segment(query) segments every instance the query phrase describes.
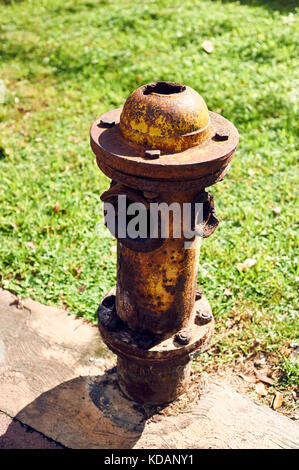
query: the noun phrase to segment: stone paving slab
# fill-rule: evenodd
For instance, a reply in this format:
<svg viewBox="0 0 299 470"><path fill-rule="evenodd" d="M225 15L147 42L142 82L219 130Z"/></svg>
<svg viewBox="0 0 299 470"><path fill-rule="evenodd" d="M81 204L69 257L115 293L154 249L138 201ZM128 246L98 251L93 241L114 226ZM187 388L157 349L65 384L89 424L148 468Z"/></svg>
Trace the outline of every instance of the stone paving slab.
<svg viewBox="0 0 299 470"><path fill-rule="evenodd" d="M64 447L29 427L10 417L0 412L0 449L62 449Z"/></svg>
<svg viewBox="0 0 299 470"><path fill-rule="evenodd" d="M108 356L107 350L100 338L97 328L77 317L57 308L43 305L30 299L19 302L15 295L0 289L0 410L5 411L9 416L14 416L41 394L68 380L81 375L93 376L103 373L107 365L104 355Z"/></svg>
<svg viewBox="0 0 299 470"><path fill-rule="evenodd" d="M228 386L215 383L209 385L191 412L182 412L176 415L160 415L126 398L119 389L114 368L115 359L103 344L96 327L62 310L42 305L29 299L20 302L13 294L0 289L0 405L2 432L0 439L0 448L14 447L43 448L47 445L61 445L71 448L115 449L142 448L148 449L173 448L181 449L206 448L299 448L299 426L291 420L237 393ZM45 438L51 438L54 442L48 442ZM12 440L18 434L20 439ZM32 439L28 437L31 431Z"/></svg>

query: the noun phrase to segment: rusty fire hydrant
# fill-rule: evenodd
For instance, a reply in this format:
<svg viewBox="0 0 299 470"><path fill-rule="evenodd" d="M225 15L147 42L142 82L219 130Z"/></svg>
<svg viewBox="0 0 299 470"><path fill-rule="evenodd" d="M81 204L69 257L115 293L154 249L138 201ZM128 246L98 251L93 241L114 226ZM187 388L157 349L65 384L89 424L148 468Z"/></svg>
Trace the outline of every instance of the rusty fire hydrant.
<svg viewBox="0 0 299 470"><path fill-rule="evenodd" d="M117 371L119 386L128 397L141 403L160 404L172 401L186 390L190 376L191 360L206 349L213 333L214 321L209 303L197 286L198 263L201 238L193 236L186 247L186 235L162 237L160 232L154 239L148 231L144 238L133 238L126 234L121 236L116 229L117 247L117 285L103 299L98 309L98 323L101 334L106 344L118 356ZM198 93L190 87L170 82L154 82L139 88L130 95L123 107L107 112L95 121L91 129L91 146L96 156L98 166L112 180L110 188L102 196L102 200L117 206L118 196L126 196L126 204L133 202L143 203L148 211L151 203L177 203L181 209L186 204L202 203L202 237L209 237L218 225L212 195L204 189L222 180L227 173L238 143L238 132L232 124L220 115L209 111L204 101ZM164 215L161 211L158 225L160 230ZM178 223L170 218L170 229ZM116 209L116 220L120 215Z"/></svg>

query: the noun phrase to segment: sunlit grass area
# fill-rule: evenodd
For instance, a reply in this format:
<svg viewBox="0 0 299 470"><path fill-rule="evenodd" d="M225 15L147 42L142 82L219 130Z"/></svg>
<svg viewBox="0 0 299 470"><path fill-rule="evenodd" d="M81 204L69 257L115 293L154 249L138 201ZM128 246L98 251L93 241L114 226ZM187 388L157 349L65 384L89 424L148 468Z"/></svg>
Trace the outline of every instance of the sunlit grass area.
<svg viewBox="0 0 299 470"><path fill-rule="evenodd" d="M89 128L94 119L105 111L122 105L127 96L140 85L156 80L168 80L184 83L194 88L204 97L210 110L220 112L235 124L240 134L240 143L228 177L210 190L214 195L217 215L221 223L214 235L203 242L198 281L211 303L217 324L216 336L221 340L203 359L216 365L263 352L279 371L280 388L292 386L298 381L298 367L291 356L298 338L297 295L298 273L296 217L298 136L298 19L294 1L257 1L159 0L136 2L129 0L48 0L0 1L0 79L5 88L0 105L0 238L1 242L0 285L22 296L62 306L91 321L95 321L95 312L102 296L115 282L116 258L112 240L98 238L95 227L104 220L99 208L101 194L110 182L98 169L89 146ZM245 272L235 266L249 257L257 263ZM208 55L201 46L205 39L212 41L215 50ZM232 333L221 338L221 334L230 329Z"/></svg>

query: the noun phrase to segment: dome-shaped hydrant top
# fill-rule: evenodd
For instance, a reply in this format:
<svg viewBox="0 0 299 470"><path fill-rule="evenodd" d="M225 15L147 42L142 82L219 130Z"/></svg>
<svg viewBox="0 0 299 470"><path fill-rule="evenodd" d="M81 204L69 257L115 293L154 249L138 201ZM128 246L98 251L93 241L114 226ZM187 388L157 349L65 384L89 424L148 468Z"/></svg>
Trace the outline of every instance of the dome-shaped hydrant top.
<svg viewBox="0 0 299 470"><path fill-rule="evenodd" d="M204 189L222 179L225 175L238 143L238 132L232 123L219 114L209 111L205 102L199 93L186 85L170 82L158 81L141 86L130 95L122 107L105 112L91 126L91 146L97 158L98 165L107 176L115 180L140 190L175 192L178 187L182 190Z"/></svg>
<svg viewBox="0 0 299 470"><path fill-rule="evenodd" d="M186 149L201 144L210 137L211 131L210 120L207 105L201 96L194 90L187 86L171 82L154 82L143 86L134 91L128 98L125 103L120 118L120 130L125 138L140 145L175 152L179 152Z"/></svg>

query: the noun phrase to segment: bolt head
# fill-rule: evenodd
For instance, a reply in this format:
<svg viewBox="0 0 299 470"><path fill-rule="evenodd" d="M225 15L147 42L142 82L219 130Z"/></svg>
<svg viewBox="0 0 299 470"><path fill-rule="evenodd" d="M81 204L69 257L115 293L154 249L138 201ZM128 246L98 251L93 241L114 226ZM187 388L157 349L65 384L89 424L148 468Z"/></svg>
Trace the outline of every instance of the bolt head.
<svg viewBox="0 0 299 470"><path fill-rule="evenodd" d="M227 131L223 130L218 130L215 135L214 134L213 140L218 141L224 141L228 140L229 136Z"/></svg>
<svg viewBox="0 0 299 470"><path fill-rule="evenodd" d="M111 128L115 126L116 124L114 120L100 120L99 127L106 128Z"/></svg>
<svg viewBox="0 0 299 470"><path fill-rule="evenodd" d="M162 152L158 149L147 149L149 150L145 150L145 157L149 159L156 159L160 157L161 153Z"/></svg>
<svg viewBox="0 0 299 470"><path fill-rule="evenodd" d="M202 288L201 290L198 286L196 289L195 298L196 301L201 299L203 294Z"/></svg>
<svg viewBox="0 0 299 470"><path fill-rule="evenodd" d="M196 313L195 319L195 323L198 325L203 325L209 323L212 319L212 313L208 311L201 310L197 310Z"/></svg>
<svg viewBox="0 0 299 470"><path fill-rule="evenodd" d="M187 345L190 341L191 337L191 333L187 330L182 330L176 334L174 338L175 342L176 342L182 345Z"/></svg>

